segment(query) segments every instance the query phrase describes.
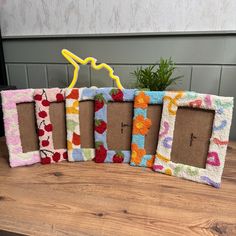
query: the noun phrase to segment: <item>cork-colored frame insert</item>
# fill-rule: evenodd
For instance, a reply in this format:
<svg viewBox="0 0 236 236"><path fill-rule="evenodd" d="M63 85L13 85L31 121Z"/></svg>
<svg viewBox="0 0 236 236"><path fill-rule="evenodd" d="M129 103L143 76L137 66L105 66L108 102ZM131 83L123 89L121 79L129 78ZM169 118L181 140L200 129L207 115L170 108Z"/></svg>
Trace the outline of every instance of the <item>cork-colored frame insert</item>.
<svg viewBox="0 0 236 236"><path fill-rule="evenodd" d="M230 129L232 119L233 101L233 97L223 97L205 94L200 94L193 92L183 92L175 93L167 92L164 97L162 118L161 123L161 127L159 135L158 152L156 156L153 168L156 171L167 174L214 186L219 189L224 165ZM174 133L176 114L178 107L188 107L201 109L214 110L215 113L210 141L209 149L206 161L206 165L205 168L201 168L172 162L171 159L172 142Z"/></svg>
<svg viewBox="0 0 236 236"><path fill-rule="evenodd" d="M130 159L130 150L108 150L107 137L107 102L133 102L134 100L135 89L125 89L121 90L116 88L101 88L97 89L95 97L95 130L94 134L95 138L95 162L100 163L106 162L115 163L129 163Z"/></svg>
<svg viewBox="0 0 236 236"><path fill-rule="evenodd" d="M63 148L59 149L54 149L53 130L53 126L50 117L50 104L56 102L64 102L65 98L64 97L64 89L56 88L50 89L36 89L34 93L34 97L36 106L36 114L38 129L38 133L40 148L41 164L47 164L59 162L68 159L67 150Z"/></svg>
<svg viewBox="0 0 236 236"><path fill-rule="evenodd" d="M147 167L152 167L154 162L155 156L156 155L147 154L146 150L145 149L145 136L147 135L152 124L152 121L148 118L147 117L148 109L148 105L153 104L161 104L163 103L163 99L165 92L153 91L137 91L135 94L134 105L134 109L133 128L132 135L131 154L131 158L130 165L134 166Z"/></svg>
<svg viewBox="0 0 236 236"><path fill-rule="evenodd" d="M39 150L32 151L28 152L23 152L23 150L20 133L19 120L17 109L17 104L34 102L33 93L34 95L34 89L26 89L24 90L10 90L1 92L2 100L2 106L4 118L4 123L6 140L9 152L9 158L10 166L13 167L29 165L40 162L40 157Z"/></svg>
<svg viewBox="0 0 236 236"><path fill-rule="evenodd" d="M82 148L81 145L81 139L80 116L80 102L83 101L94 100L94 97L96 92L96 88L74 88L72 89L66 89L66 113L67 135L67 140L68 156L68 160L71 161L85 161L92 160L95 156L95 149L93 148Z"/></svg>

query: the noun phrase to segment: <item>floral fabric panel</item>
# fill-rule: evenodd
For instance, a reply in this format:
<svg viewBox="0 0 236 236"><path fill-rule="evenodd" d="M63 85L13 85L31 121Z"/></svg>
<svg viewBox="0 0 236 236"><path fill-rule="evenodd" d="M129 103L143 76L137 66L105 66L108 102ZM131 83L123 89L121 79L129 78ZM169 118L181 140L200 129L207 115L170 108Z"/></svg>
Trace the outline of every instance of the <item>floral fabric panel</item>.
<svg viewBox="0 0 236 236"><path fill-rule="evenodd" d="M90 100L94 100L94 97L96 92L96 88L75 88L71 89L66 89L66 113L67 135L67 140L68 156L68 160L71 161L85 161L92 160L95 156L95 149L93 148L81 148L80 135L80 134L79 111L80 107L79 105L80 101Z"/></svg>
<svg viewBox="0 0 236 236"><path fill-rule="evenodd" d="M159 136L158 151L153 168L156 171L170 175L180 177L194 181L204 183L219 188L221 182L221 178L224 166L225 158L229 136L230 127L231 125L233 105L233 97L223 97L206 94L200 94L193 92L184 92L174 93L169 92L165 93L161 124ZM206 164L206 168L200 168L173 162L171 160L171 153L175 122L177 110L179 106L196 108L213 110L215 111L215 115L213 123L212 133Z"/></svg>
<svg viewBox="0 0 236 236"><path fill-rule="evenodd" d="M131 158L130 165L135 166L148 167L152 167L154 162L155 156L156 155L150 155L146 153L145 146L145 135L147 135L152 124L151 120L147 117L147 109L149 104L162 104L163 100L164 92L152 91L137 91L135 94L134 107L134 111L133 126L132 135Z"/></svg>
<svg viewBox="0 0 236 236"><path fill-rule="evenodd" d="M9 154L9 158L10 166L13 167L29 165L40 162L40 155L38 150L30 152L23 153L22 143L21 142L19 126L17 108L17 104L21 103L34 102L33 93L34 95L34 89L25 89L23 90L10 90L1 92L2 102L3 115L5 131L6 141L8 148Z"/></svg>

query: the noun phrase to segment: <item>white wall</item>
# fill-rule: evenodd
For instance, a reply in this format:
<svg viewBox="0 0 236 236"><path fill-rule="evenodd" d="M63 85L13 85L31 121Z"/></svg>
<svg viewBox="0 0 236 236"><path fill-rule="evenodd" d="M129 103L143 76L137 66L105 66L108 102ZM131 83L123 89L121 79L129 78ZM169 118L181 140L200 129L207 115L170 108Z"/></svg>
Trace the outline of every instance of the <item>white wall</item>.
<svg viewBox="0 0 236 236"><path fill-rule="evenodd" d="M157 32L197 31L215 31L236 30L236 0L0 0L0 16L2 32L3 36L45 35L77 34L122 33Z"/></svg>

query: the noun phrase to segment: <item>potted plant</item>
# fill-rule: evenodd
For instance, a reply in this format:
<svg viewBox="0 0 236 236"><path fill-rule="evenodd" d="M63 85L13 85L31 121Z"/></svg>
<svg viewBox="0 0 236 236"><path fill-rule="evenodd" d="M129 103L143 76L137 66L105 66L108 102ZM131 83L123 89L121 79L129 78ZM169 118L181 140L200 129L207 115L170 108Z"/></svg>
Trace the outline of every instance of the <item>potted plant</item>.
<svg viewBox="0 0 236 236"><path fill-rule="evenodd" d="M137 68L134 72L130 73L137 78L137 88L144 90L159 91L167 90L165 89L170 85L174 83L178 80L184 76L180 76L172 77L173 73L176 68L171 58L167 59L160 58L160 64L151 65L145 68L141 67Z"/></svg>

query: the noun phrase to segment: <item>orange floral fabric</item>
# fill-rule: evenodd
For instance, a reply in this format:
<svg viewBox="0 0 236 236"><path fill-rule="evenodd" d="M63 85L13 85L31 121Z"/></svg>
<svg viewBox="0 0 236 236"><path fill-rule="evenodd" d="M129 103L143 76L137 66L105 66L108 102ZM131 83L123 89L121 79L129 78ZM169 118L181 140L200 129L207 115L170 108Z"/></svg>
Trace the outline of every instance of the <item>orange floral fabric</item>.
<svg viewBox="0 0 236 236"><path fill-rule="evenodd" d="M146 161L148 162L146 163L147 167L152 167L154 163L155 157L155 155L152 155L151 159Z"/></svg>
<svg viewBox="0 0 236 236"><path fill-rule="evenodd" d="M137 144L134 143L131 145L132 149L131 161L135 163L137 165L139 165L141 161L143 156L146 155L146 151L143 149L139 149Z"/></svg>
<svg viewBox="0 0 236 236"><path fill-rule="evenodd" d="M143 92L141 92L135 97L134 106L136 108L140 108L144 109L147 108L150 101L150 97Z"/></svg>
<svg viewBox="0 0 236 236"><path fill-rule="evenodd" d="M146 118L145 118L141 115L139 115L135 117L133 125L133 134L137 134L146 135L148 133L150 126L151 128L151 124L152 124L150 119Z"/></svg>

